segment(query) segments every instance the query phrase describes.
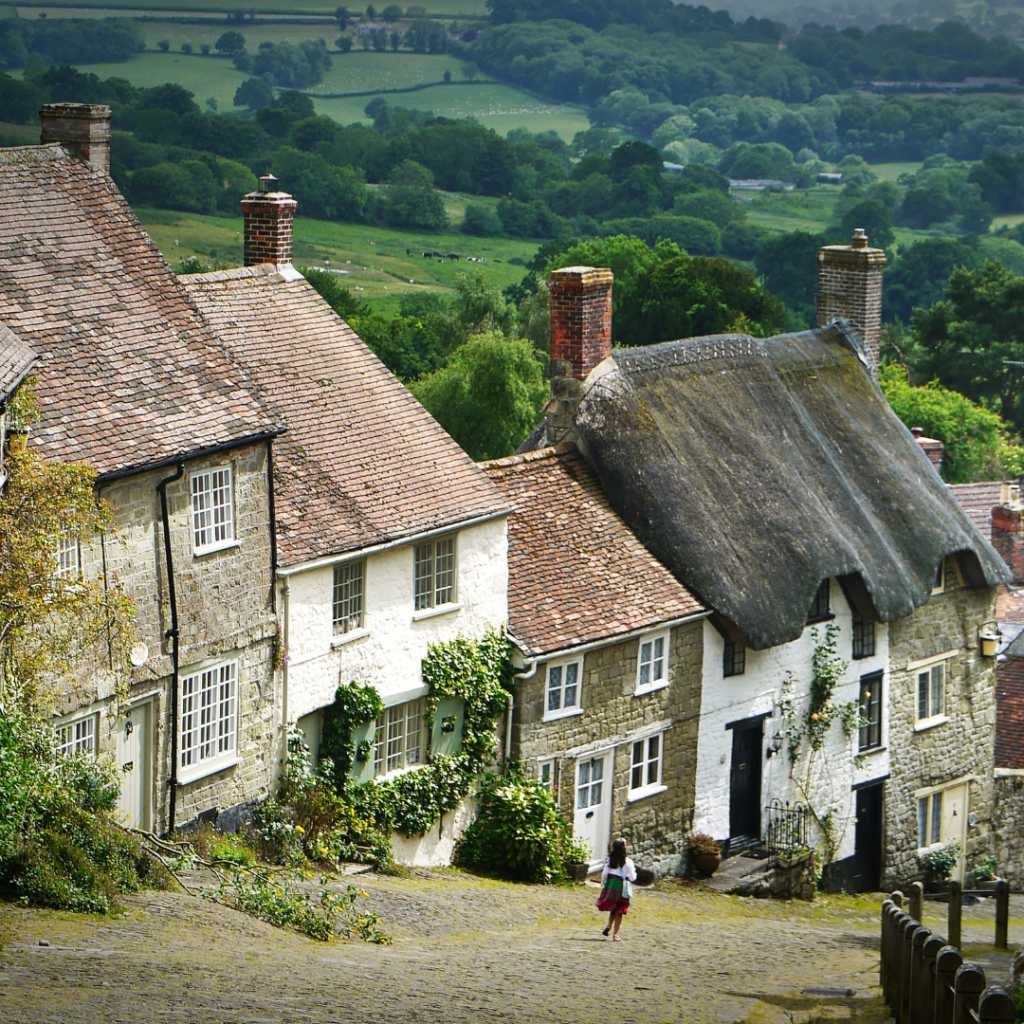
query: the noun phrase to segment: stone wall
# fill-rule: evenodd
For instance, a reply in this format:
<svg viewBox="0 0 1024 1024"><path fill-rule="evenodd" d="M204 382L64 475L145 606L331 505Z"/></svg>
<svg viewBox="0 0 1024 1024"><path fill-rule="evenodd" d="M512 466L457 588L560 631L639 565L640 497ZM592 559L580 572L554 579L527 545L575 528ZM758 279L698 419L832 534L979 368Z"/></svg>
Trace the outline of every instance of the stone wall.
<svg viewBox="0 0 1024 1024"><path fill-rule="evenodd" d="M213 459L187 462L184 478L167 486L180 638L180 674L211 660L235 656L238 661L238 764L179 787L176 818L179 824L214 806L225 809L268 794L277 757L279 723L275 719L274 649L278 624L273 610L266 445L244 447ZM102 711L99 752L114 751L113 723L126 706L152 700L150 747L150 825L159 831L167 824L171 717L170 611L158 482L174 472L174 467L124 478L103 488L101 494L115 508L115 528L104 536L82 541L82 571L87 577L119 580L136 603L136 638L148 648L146 664L133 670L130 699L119 708L111 703L113 688L103 665L89 667L56 694L55 711L64 718L75 718L85 710ZM236 545L206 554L192 555L190 473L230 462L233 469Z"/></svg>
<svg viewBox="0 0 1024 1024"><path fill-rule="evenodd" d="M636 694L639 639L634 638L586 652L583 665L580 715L544 722L547 662L541 662L532 678L517 681L512 754L536 778L539 762L554 759L560 806L567 821L573 821L576 761L585 751L615 747L610 837L625 836L635 862L660 874L680 872L685 851L684 839L692 822L703 647L702 622L694 622L670 630L668 686L648 693ZM628 803L633 733L662 722L671 723L664 735L662 774L665 791ZM594 850L595 857L604 857L604 850Z"/></svg>
<svg viewBox="0 0 1024 1024"><path fill-rule="evenodd" d="M1013 888L1024 888L1024 770L997 769L993 789L993 821L994 854L999 861L998 874L1009 881Z"/></svg>
<svg viewBox="0 0 1024 1024"><path fill-rule="evenodd" d="M885 865L882 887L890 891L923 877L918 857L918 791L965 780L968 787L968 820L974 822L966 828L966 861L968 869L974 861L993 852L993 792L992 773L995 727L995 658L982 658L978 643L978 628L995 614L995 591L963 587L952 558L947 560L946 589L909 616L890 624L891 673L889 702L891 777L886 784L885 819ZM946 666L945 721L916 731L917 674L910 663L954 651Z"/></svg>

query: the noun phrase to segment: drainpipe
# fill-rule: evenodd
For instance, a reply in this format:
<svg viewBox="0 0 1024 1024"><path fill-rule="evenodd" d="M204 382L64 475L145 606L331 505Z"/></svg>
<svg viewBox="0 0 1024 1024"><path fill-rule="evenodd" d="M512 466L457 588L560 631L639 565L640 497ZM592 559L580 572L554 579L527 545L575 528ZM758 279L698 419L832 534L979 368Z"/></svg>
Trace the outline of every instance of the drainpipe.
<svg viewBox="0 0 1024 1024"><path fill-rule="evenodd" d="M288 642L289 638L290 588L290 577L284 575L281 579L282 607L282 633L281 637L282 653L282 709L281 714L282 744L281 763L282 767L288 755L288 707L289 651Z"/></svg>
<svg viewBox="0 0 1024 1024"><path fill-rule="evenodd" d="M514 706L514 691L510 693L507 709L505 743L505 760L510 761L512 730ZM518 672L513 675L513 680L523 680L532 678L536 673L540 661L539 657L524 665L524 670L529 666L529 671Z"/></svg>
<svg viewBox="0 0 1024 1024"><path fill-rule="evenodd" d="M168 833L175 829L177 777L178 738L179 634L177 610L166 486L182 478L184 474L184 463L179 460L175 474L161 480L156 487L160 495L171 624L163 638L171 640L172 675L170 708L171 728L171 761L169 783Z"/></svg>

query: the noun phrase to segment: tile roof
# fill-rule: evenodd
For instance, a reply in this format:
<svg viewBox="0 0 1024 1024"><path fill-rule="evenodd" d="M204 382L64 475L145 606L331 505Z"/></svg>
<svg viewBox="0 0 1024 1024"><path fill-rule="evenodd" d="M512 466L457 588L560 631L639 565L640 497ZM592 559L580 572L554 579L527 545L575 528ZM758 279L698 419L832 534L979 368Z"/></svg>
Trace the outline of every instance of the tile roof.
<svg viewBox="0 0 1024 1024"><path fill-rule="evenodd" d="M32 348L22 342L4 325L0 324L0 400L5 400L27 375L36 359L36 355Z"/></svg>
<svg viewBox="0 0 1024 1024"><path fill-rule="evenodd" d="M267 432L275 427L225 350L202 319L164 259L108 176L94 172L57 144L0 150L0 187L7 199L0 207L0 321L39 353L37 393L41 416L29 439L46 457L89 462L102 474L117 472Z"/></svg>
<svg viewBox="0 0 1024 1024"><path fill-rule="evenodd" d="M701 603L646 550L608 503L600 483L586 461L571 446L561 445L482 464L487 473L517 507L509 521L509 630L534 655L589 643L702 611Z"/></svg>
<svg viewBox="0 0 1024 1024"><path fill-rule="evenodd" d="M507 509L510 503L416 400L304 279L288 280L269 265L181 278L192 299L238 360L246 365L261 398L289 429L274 448L279 558L283 566L441 528Z"/></svg>
<svg viewBox="0 0 1024 1024"><path fill-rule="evenodd" d="M949 485L949 489L987 540L991 538L991 512L993 507L1000 504L1003 484L999 481Z"/></svg>

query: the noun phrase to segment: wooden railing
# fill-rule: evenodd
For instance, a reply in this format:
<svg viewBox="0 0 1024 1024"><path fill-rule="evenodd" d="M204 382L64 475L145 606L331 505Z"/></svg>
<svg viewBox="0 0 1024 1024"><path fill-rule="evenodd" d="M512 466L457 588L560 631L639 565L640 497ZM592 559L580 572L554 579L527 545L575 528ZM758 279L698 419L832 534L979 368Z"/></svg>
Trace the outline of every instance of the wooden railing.
<svg viewBox="0 0 1024 1024"><path fill-rule="evenodd" d="M1003 985L989 984L981 966L964 960L960 950L920 923L924 889L916 882L905 911L903 893L895 892L882 905L880 973L883 995L898 1024L1012 1024L1015 1020L1014 1000Z"/></svg>

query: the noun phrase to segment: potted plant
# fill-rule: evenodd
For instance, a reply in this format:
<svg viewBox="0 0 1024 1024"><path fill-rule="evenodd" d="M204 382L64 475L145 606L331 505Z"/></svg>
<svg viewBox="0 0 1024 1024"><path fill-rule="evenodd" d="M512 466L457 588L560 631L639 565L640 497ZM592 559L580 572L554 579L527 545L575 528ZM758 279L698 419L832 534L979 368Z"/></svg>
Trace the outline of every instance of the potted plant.
<svg viewBox="0 0 1024 1024"><path fill-rule="evenodd" d="M926 888L933 892L941 892L946 890L946 884L951 876L961 855L961 848L958 841L953 840L944 844L932 847L921 857L927 878Z"/></svg>
<svg viewBox="0 0 1024 1024"><path fill-rule="evenodd" d="M564 837L562 853L564 874L571 881L581 884L585 883L589 874L590 860L590 845L577 837L567 830L568 834Z"/></svg>
<svg viewBox="0 0 1024 1024"><path fill-rule="evenodd" d="M1000 879L997 873L998 867L998 861L996 857L991 856L980 859L974 868L974 888L984 890L994 890Z"/></svg>
<svg viewBox="0 0 1024 1024"><path fill-rule="evenodd" d="M704 833L691 833L687 841L696 869L702 874L708 876L714 874L721 862L721 843Z"/></svg>

